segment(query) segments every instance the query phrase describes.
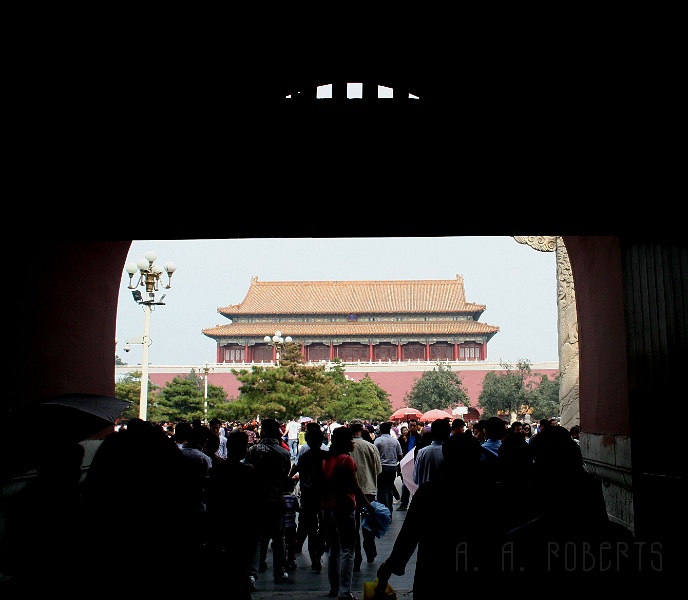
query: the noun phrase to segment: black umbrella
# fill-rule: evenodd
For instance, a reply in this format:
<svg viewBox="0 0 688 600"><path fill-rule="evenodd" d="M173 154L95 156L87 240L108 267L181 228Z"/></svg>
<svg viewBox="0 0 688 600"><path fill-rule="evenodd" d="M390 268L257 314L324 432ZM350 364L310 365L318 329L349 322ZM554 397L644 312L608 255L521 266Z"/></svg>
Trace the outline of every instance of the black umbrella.
<svg viewBox="0 0 688 600"><path fill-rule="evenodd" d="M71 393L51 397L42 401L30 409L30 413L46 425L52 425L53 435L75 441L81 441L94 435L115 424L122 414L130 405L130 401L97 394L77 393Z"/></svg>
<svg viewBox="0 0 688 600"><path fill-rule="evenodd" d="M32 402L22 405L18 409L3 417L0 423L0 454L4 458L0 462L2 479L22 473L35 467L40 452L49 452L51 444L76 443L94 436L114 424L131 402L99 394L69 393L50 397L37 402ZM51 442L39 448L35 441L35 433L38 427L43 432L47 431Z"/></svg>

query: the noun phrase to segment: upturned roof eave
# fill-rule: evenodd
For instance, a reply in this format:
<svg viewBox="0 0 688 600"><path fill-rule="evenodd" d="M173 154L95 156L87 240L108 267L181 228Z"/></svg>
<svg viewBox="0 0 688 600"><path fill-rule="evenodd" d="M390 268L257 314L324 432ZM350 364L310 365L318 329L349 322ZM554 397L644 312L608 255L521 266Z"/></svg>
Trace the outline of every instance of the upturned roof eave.
<svg viewBox="0 0 688 600"><path fill-rule="evenodd" d="M222 315L228 318L239 316L247 318L283 315L311 317L349 314L350 313L356 314L360 317L365 316L373 316L383 314L408 315L421 314L439 315L440 314L453 314L473 316L476 322L486 309L486 305L471 305L471 308L432 310L423 309L413 310L398 310L398 309L386 311L357 311L353 309L347 313L340 310L319 310L318 312L310 311L293 311L281 309L278 307L262 310L242 311L240 307L235 306L227 307L218 307L217 312Z"/></svg>

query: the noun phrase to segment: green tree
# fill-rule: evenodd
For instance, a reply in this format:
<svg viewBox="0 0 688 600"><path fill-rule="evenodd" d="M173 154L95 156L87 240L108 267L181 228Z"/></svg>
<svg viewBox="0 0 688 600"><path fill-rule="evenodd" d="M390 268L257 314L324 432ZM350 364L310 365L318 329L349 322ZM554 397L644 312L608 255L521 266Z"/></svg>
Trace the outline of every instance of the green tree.
<svg viewBox="0 0 688 600"><path fill-rule="evenodd" d="M254 365L251 370L232 370L241 384L239 398L231 402L228 411L235 420L244 420L269 417L282 421L306 415L314 419L387 418L391 412L389 394L377 386L368 375L360 383L347 378L341 361L335 361L328 372L325 365L304 366L299 346L293 343L284 345L280 367L265 367Z"/></svg>
<svg viewBox="0 0 688 600"><path fill-rule="evenodd" d="M528 360L520 359L516 366L505 362L499 363L504 372L491 372L486 375L483 381L482 391L479 396L478 406L483 409L483 417L501 416L510 422L512 413L516 413L525 402L527 393L526 380L531 374L531 366Z"/></svg>
<svg viewBox="0 0 688 600"><path fill-rule="evenodd" d="M550 379L546 374L540 374L541 379L538 385L533 387L527 395L529 405L533 410L531 419L538 420L559 415L561 411L560 404L560 385L561 375L559 374Z"/></svg>
<svg viewBox="0 0 688 600"><path fill-rule="evenodd" d="M131 403L127 409L122 413L122 419L131 419L139 416L142 371L132 371L120 377L115 386L115 397L121 399L130 401ZM156 401L156 395L160 387L152 383L149 378L148 385L148 419L152 420L150 412L150 405Z"/></svg>
<svg viewBox="0 0 688 600"><path fill-rule="evenodd" d="M404 399L406 406L415 408L424 412L433 409L445 410L460 405L470 407L470 401L467 390L464 385L462 380L456 373L452 372L450 366L438 363L436 367L429 371L425 371L420 378L415 379L411 391L407 393Z"/></svg>
<svg viewBox="0 0 688 600"><path fill-rule="evenodd" d="M546 413L550 416L559 413L559 376L552 381L545 375L541 375L540 383L532 382L532 377L540 374L532 372L530 361L521 358L515 366L508 363L500 363L504 372L488 372L483 381L482 389L477 406L483 410L483 417L502 416L511 421L511 414L522 414L524 409L533 408L532 419L540 419L539 414Z"/></svg>
<svg viewBox="0 0 688 600"><path fill-rule="evenodd" d="M126 366L128 363L122 361L119 355L115 355L115 365L118 366Z"/></svg>
<svg viewBox="0 0 688 600"><path fill-rule="evenodd" d="M148 416L150 421L160 422L167 421L178 422L183 420L190 421L196 418L203 420L205 416L204 405L204 383L203 378L197 375L193 369L187 376L178 376L173 378L172 382L167 382L165 387L160 390L154 402L149 402Z"/></svg>
<svg viewBox="0 0 688 600"><path fill-rule="evenodd" d="M372 411L379 410L381 411L380 417L375 414L370 418L373 420L387 420L393 411L392 403L390 398L390 394L375 383L367 372L359 384L370 388L375 393L379 407L375 407Z"/></svg>
<svg viewBox="0 0 688 600"><path fill-rule="evenodd" d="M482 383L482 389L480 393L477 406L482 409L482 418L488 418L493 416L497 416L498 412L503 412L516 404L514 387L514 383L512 379L508 374L491 371L486 374Z"/></svg>
<svg viewBox="0 0 688 600"><path fill-rule="evenodd" d="M232 410L241 420L270 417L282 421L308 414L314 407L314 389L308 386L318 380L317 369L324 375L324 366L316 367L305 367L302 360L299 345L295 343L288 343L283 346L279 367L266 367L254 365L250 371L244 369L232 371L242 385L239 387L240 397L232 403Z"/></svg>
<svg viewBox="0 0 688 600"><path fill-rule="evenodd" d="M209 384L208 389L208 401L209 405L208 412L208 419L217 418L223 421L230 421L235 420L231 407L235 399L227 397L227 392L220 386Z"/></svg>
<svg viewBox="0 0 688 600"><path fill-rule="evenodd" d="M338 384L338 394L325 405L323 417L329 419L349 420L353 418L361 418L382 421L388 419L392 411L388 393L382 390L367 373L360 382L353 380L346 379Z"/></svg>

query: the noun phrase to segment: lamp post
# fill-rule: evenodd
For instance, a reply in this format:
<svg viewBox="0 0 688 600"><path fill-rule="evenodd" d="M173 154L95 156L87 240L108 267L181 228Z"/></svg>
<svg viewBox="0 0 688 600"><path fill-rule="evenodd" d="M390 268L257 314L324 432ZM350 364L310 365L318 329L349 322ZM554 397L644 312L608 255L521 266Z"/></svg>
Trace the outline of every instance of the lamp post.
<svg viewBox="0 0 688 600"><path fill-rule="evenodd" d="M144 307L144 332L141 342L135 341L128 341L128 343L141 343L143 348L142 355L142 372L139 416L143 421L147 420L148 378L149 361L148 356L148 349L150 345L150 318L153 306L165 305L162 301L167 294L163 294L159 301L155 301L155 292L159 290L159 282L163 272L163 268L153 264L157 257L155 251L147 251L143 259L125 264L125 269L129 275L129 289L133 290L132 294L136 302ZM171 278L176 269L175 263L170 261L165 264L164 270L168 276L168 285L162 286L166 289L171 288ZM145 287L145 297L135 288L139 286ZM139 275L138 281L132 285L133 277L138 271Z"/></svg>
<svg viewBox="0 0 688 600"><path fill-rule="evenodd" d="M533 413L533 408L525 403L521 405L520 410L521 417L524 422L530 423L532 418L531 416Z"/></svg>
<svg viewBox="0 0 688 600"><path fill-rule="evenodd" d="M285 343L292 343L292 339L289 335L285 338L282 337L282 332L278 330L273 336L265 336L264 340L267 345L271 347L274 346L275 350L275 358L276 366L279 367L281 366L281 351Z"/></svg>
<svg viewBox="0 0 688 600"><path fill-rule="evenodd" d="M208 423L208 380L209 372L213 371L209 362L205 361L201 369L205 375L204 388L204 417L205 425L209 424Z"/></svg>

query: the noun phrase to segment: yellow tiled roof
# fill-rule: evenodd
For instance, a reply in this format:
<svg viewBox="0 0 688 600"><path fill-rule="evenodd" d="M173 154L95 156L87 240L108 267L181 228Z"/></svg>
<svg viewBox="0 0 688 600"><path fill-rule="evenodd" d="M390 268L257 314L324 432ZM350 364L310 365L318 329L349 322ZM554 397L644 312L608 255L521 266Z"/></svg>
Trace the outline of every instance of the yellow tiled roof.
<svg viewBox="0 0 688 600"><path fill-rule="evenodd" d="M296 342L301 338L323 336L335 337L340 336L360 336L364 337L421 335L425 336L470 335L493 335L499 331L499 327L475 321L404 321L374 322L277 322L255 323L235 323L221 325L201 330L204 335L214 338L226 336L239 337L252 337L261 338L274 335L276 329L279 329L284 337L291 336Z"/></svg>
<svg viewBox="0 0 688 600"><path fill-rule="evenodd" d="M467 313L477 320L486 307L482 305L466 302L463 277L458 275L455 280L327 281L305 281L259 282L257 277L253 278L245 299L240 304L217 308L219 313L230 318L240 315L369 314L399 314L418 313L426 314L449 313Z"/></svg>

